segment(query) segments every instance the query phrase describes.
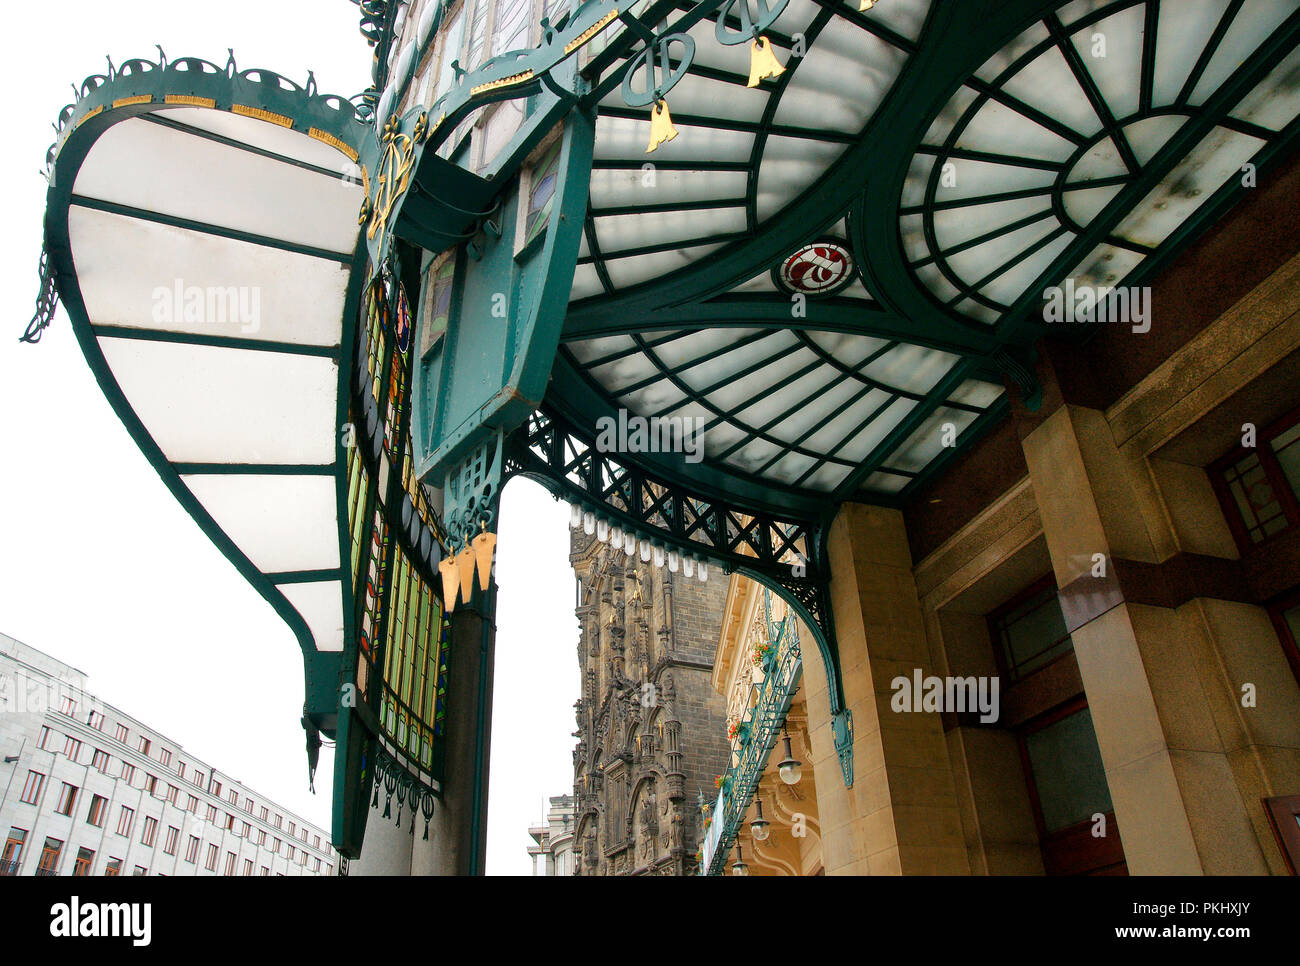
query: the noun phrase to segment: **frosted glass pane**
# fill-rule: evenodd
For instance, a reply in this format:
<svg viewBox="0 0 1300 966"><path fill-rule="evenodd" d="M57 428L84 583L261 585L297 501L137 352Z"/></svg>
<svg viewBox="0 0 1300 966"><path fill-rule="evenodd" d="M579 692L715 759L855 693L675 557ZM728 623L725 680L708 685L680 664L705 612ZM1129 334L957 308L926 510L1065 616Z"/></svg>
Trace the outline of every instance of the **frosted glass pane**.
<svg viewBox="0 0 1300 966"><path fill-rule="evenodd" d="M915 473L920 472L944 450L944 439L952 439L959 446L961 432L975 420L975 415L969 412L951 409L941 406L928 416L921 424L898 448L885 463L885 467Z"/></svg>
<svg viewBox="0 0 1300 966"><path fill-rule="evenodd" d="M999 398L1005 391L1003 386L978 380L966 380L949 396L950 401L983 408L987 408Z"/></svg>
<svg viewBox="0 0 1300 966"><path fill-rule="evenodd" d="M1287 56L1232 112L1233 116L1273 130L1280 130L1293 120L1300 112L1300 48Z"/></svg>
<svg viewBox="0 0 1300 966"><path fill-rule="evenodd" d="M1076 286L1086 285L1096 287L1114 286L1121 281L1143 260L1143 256L1128 249L1120 249L1110 245L1101 245L1090 254L1069 276L1075 280Z"/></svg>
<svg viewBox="0 0 1300 966"><path fill-rule="evenodd" d="M1010 305L1020 298L1026 290L1074 240L1077 236L1070 232L1066 232L992 280L980 290L981 294L1004 305Z"/></svg>
<svg viewBox="0 0 1300 966"><path fill-rule="evenodd" d="M1123 185L1118 184L1107 187L1069 191L1063 193L1063 201L1066 212L1075 223L1081 226L1087 226L1122 189Z"/></svg>
<svg viewBox="0 0 1300 966"><path fill-rule="evenodd" d="M1051 207L1050 195L1045 194L1040 196L936 211L933 219L936 238L941 251L1035 214L1048 212Z"/></svg>
<svg viewBox="0 0 1300 966"><path fill-rule="evenodd" d="M163 108L155 113L161 117L207 131L259 148L335 171L341 175L356 172L356 163L341 151L323 142L272 123L219 110L194 107Z"/></svg>
<svg viewBox="0 0 1300 966"><path fill-rule="evenodd" d="M640 389L620 397L619 402L631 411L642 415L657 414L678 405L687 398L686 394L666 378Z"/></svg>
<svg viewBox="0 0 1300 966"><path fill-rule="evenodd" d="M870 493L882 493L893 494L899 492L910 482L910 478L885 472L878 471L869 475L863 483L862 489Z"/></svg>
<svg viewBox="0 0 1300 966"><path fill-rule="evenodd" d="M887 344L885 340L866 336L857 336L845 333L817 332L808 332L804 334L837 362L846 367L853 368Z"/></svg>
<svg viewBox="0 0 1300 966"><path fill-rule="evenodd" d="M78 173L74 190L80 195L345 254L353 252L357 233L356 213L363 197L360 186L195 136L187 135L138 118L118 123L101 134Z"/></svg>
<svg viewBox="0 0 1300 966"><path fill-rule="evenodd" d="M727 131L673 121L679 136L659 146L653 156L653 161L748 161L753 143L753 135L745 132ZM598 165L600 159L650 159L645 155L649 134L649 113L648 108L644 118L619 118L600 116L596 123L595 157Z"/></svg>
<svg viewBox="0 0 1300 966"><path fill-rule="evenodd" d="M1068 126L1082 135L1093 135L1102 128L1102 122L1093 109L1059 48L1054 45L1047 48L1008 80L1005 85L1007 92ZM1038 27L1045 36L1045 30L1040 23Z"/></svg>
<svg viewBox="0 0 1300 966"><path fill-rule="evenodd" d="M100 337L99 345L126 398L169 460L179 462L220 462L322 464L332 463L335 455L335 405L338 371L334 360L290 354Z"/></svg>
<svg viewBox="0 0 1300 966"><path fill-rule="evenodd" d="M1074 150L1073 144L1009 107L995 101L990 100L985 102L958 138L957 146L964 149L988 152L1010 156L1064 162Z"/></svg>
<svg viewBox="0 0 1300 966"><path fill-rule="evenodd" d="M755 372L722 387L710 394L709 401L723 411L735 411L750 402L759 394L770 391L776 383L815 361L815 357L808 349L800 349L774 361ZM782 402L772 401L782 409L794 403L796 398L781 392Z"/></svg>
<svg viewBox="0 0 1300 966"><path fill-rule="evenodd" d="M608 260L605 264L606 270L615 288L620 289L651 279L658 278L688 266L722 247L722 243L669 250L664 252Z"/></svg>
<svg viewBox="0 0 1300 966"><path fill-rule="evenodd" d="M1145 4L1139 4L1117 12L1090 26L1074 33L1071 39L1086 69L1093 79L1113 116L1121 119L1137 112L1140 87ZM1099 34L1105 39L1104 56L1094 56L1094 37Z"/></svg>
<svg viewBox="0 0 1300 966"><path fill-rule="evenodd" d="M969 198L983 195L1051 185L1055 179L1053 172L1047 170L1024 167L1011 163L1004 164L960 159L953 159L948 162L953 166L951 172L953 176L951 186L946 186L941 179L937 187L936 198L940 201Z"/></svg>
<svg viewBox="0 0 1300 966"><path fill-rule="evenodd" d="M586 363L633 347L635 343L630 336L621 335L571 342L566 344L567 348L579 362Z"/></svg>
<svg viewBox="0 0 1300 966"><path fill-rule="evenodd" d="M279 590L306 621L319 651L332 652L343 650L344 636L343 631L342 584L338 581L279 585Z"/></svg>
<svg viewBox="0 0 1300 966"><path fill-rule="evenodd" d="M655 347L654 352L660 360L672 369L682 369L692 364L706 354L740 342L762 331L752 328L735 329L729 328L711 328L694 331ZM768 337L756 341L750 348L738 351L732 355L741 356L746 352L752 352L751 358L763 358L764 354L777 351L779 347L793 344L788 336L773 332Z"/></svg>
<svg viewBox="0 0 1300 966"><path fill-rule="evenodd" d="M827 23L788 82L775 116L777 123L813 126L849 133L859 132L875 112L906 61L906 53L838 16Z"/></svg>
<svg viewBox="0 0 1300 966"><path fill-rule="evenodd" d="M1032 25L994 54L976 71L976 76L991 83L1009 66L1034 47L1050 38L1045 26L1039 21L1035 21Z"/></svg>
<svg viewBox="0 0 1300 966"><path fill-rule="evenodd" d="M747 177L746 172L732 171L667 170L654 167L650 172L618 169L592 169L589 201L594 209L619 206L675 204L685 202L736 199L744 201Z"/></svg>
<svg viewBox="0 0 1300 966"><path fill-rule="evenodd" d="M624 387L656 375L659 371L644 354L637 354L590 369L590 374L605 388L616 393Z"/></svg>
<svg viewBox="0 0 1300 966"><path fill-rule="evenodd" d="M1181 0L1176 4L1162 4L1157 33L1156 59L1153 80L1153 104L1157 106L1172 104L1227 7L1229 0Z"/></svg>
<svg viewBox="0 0 1300 966"><path fill-rule="evenodd" d="M574 301L603 293L604 289L600 282L598 274L591 264L575 266L574 276L570 294L570 300Z"/></svg>
<svg viewBox="0 0 1300 966"><path fill-rule="evenodd" d="M1300 5L1300 0L1245 0L1218 46L1189 99L1190 104L1200 105L1210 97L1232 74Z"/></svg>
<svg viewBox="0 0 1300 966"><path fill-rule="evenodd" d="M783 330L774 333L770 336L747 345L740 346L718 357L697 365L683 364L678 373L679 379L693 390L700 391L717 382L736 377L738 373L765 360L775 359L794 351L798 344L796 337L789 331ZM697 353L691 352L692 357L698 357Z"/></svg>
<svg viewBox="0 0 1300 966"><path fill-rule="evenodd" d="M864 391L863 384L851 378L843 378L836 384L820 392L808 393L797 385L790 387L803 393L805 401L793 414L767 430L770 435L787 442L793 443L814 427L818 426L840 407ZM817 378L829 385L837 375L827 366L822 371L812 374L809 379ZM792 400L784 398L787 394L782 394L782 404L788 408ZM748 412L741 414L748 419Z"/></svg>
<svg viewBox="0 0 1300 966"><path fill-rule="evenodd" d="M712 235L742 232L747 228L744 207L714 209L696 210L685 213L673 212L659 212L600 217L594 219L597 242L604 257L614 257L620 251L673 242L688 241Z"/></svg>
<svg viewBox="0 0 1300 966"><path fill-rule="evenodd" d="M786 205L816 180L845 149L846 145L804 139L769 136L760 164L756 203L759 220L764 220Z"/></svg>
<svg viewBox="0 0 1300 966"><path fill-rule="evenodd" d="M68 210L69 232L81 289L90 321L99 325L118 325L321 346L339 345L348 268L339 263L75 206Z"/></svg>
<svg viewBox="0 0 1300 966"><path fill-rule="evenodd" d="M969 283L973 283L998 268L1008 260L1026 250L1058 227L1054 219L1044 219L985 243L948 256L948 264L957 275Z"/></svg>
<svg viewBox="0 0 1300 966"><path fill-rule="evenodd" d="M865 375L889 387L919 395L926 393L937 384L958 360L957 356L942 351L909 344L901 344L870 364L864 371Z"/></svg>
<svg viewBox="0 0 1300 966"><path fill-rule="evenodd" d="M1147 246L1155 247L1167 238L1221 186L1231 177L1238 176L1241 167L1264 145L1260 140L1221 128L1216 128L1191 151L1157 188L1153 189L1115 231L1116 236Z"/></svg>
<svg viewBox="0 0 1300 966"><path fill-rule="evenodd" d="M339 566L338 537L334 479L330 476L263 476L239 474L186 476L182 479L218 525L260 571L272 573L335 568Z"/></svg>

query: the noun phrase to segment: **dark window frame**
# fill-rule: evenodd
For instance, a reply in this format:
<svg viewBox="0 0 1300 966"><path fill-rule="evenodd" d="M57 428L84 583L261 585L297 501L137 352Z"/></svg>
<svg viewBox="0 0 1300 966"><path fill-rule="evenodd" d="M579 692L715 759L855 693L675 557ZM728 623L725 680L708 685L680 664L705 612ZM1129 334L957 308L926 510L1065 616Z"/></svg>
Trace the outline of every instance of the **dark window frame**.
<svg viewBox="0 0 1300 966"><path fill-rule="evenodd" d="M1271 440L1300 424L1300 405L1257 431L1255 447L1246 447L1239 444L1227 453L1214 461L1206 469L1211 483L1239 551L1244 554L1253 552L1267 545L1275 539L1300 528L1300 499L1292 489L1270 444ZM1236 462L1253 455L1258 458L1267 480L1277 497L1287 521L1287 526L1256 541L1251 538L1247 524L1228 486L1225 474Z"/></svg>

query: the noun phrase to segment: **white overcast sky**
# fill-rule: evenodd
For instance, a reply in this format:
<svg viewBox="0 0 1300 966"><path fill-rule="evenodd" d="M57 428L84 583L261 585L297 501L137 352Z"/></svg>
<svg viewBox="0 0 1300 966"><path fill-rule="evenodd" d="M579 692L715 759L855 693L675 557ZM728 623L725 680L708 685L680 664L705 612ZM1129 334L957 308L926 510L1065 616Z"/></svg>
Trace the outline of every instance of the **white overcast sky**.
<svg viewBox="0 0 1300 966"><path fill-rule="evenodd" d="M323 751L315 796L308 792L301 714L302 666L297 642L273 611L205 538L142 456L96 386L62 311L37 347L17 342L34 308L46 184L40 174L54 134L50 124L85 76L133 57L154 58L159 43L171 58L193 54L223 65L232 46L240 68L269 67L303 84L313 69L321 91L349 96L367 87L371 53L358 32L358 8L342 0L43 0L3 34L0 69L9 98L6 149L0 156L9 214L0 266L4 324L0 328L0 402L7 417L0 480L0 630L87 672L93 692L171 737L212 765L328 830L333 757ZM499 600L487 871L493 874L529 874L527 827L543 817L546 797L571 789L572 705L578 694L573 578L567 562L567 509L530 481L516 481L505 491L498 564Z"/></svg>

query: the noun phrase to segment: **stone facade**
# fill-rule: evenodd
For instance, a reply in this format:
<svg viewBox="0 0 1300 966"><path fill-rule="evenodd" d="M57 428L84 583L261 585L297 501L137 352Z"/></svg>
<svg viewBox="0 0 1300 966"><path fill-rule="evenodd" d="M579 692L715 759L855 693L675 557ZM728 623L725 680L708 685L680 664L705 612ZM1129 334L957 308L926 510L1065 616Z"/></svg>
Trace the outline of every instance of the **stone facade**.
<svg viewBox="0 0 1300 966"><path fill-rule="evenodd" d="M714 798L716 777L728 762L725 701L712 689L710 677L727 585L722 578L704 581L646 563L577 530L572 534L570 559L578 580L577 614L581 627L578 651L583 693L576 705L575 792L576 799L575 870L578 875L642 874L693 875L703 826L698 801Z"/></svg>

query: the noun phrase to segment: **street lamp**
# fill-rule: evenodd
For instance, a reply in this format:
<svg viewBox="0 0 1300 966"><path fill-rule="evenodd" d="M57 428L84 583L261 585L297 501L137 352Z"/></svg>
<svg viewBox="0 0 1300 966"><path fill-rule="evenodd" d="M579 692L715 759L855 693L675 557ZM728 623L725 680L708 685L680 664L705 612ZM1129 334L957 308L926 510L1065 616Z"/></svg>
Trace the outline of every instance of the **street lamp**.
<svg viewBox="0 0 1300 966"><path fill-rule="evenodd" d="M770 823L762 817L761 799L756 796L755 799L757 814L754 820L750 823L751 833L754 840L758 842L764 841L769 837L770 831Z"/></svg>
<svg viewBox="0 0 1300 966"><path fill-rule="evenodd" d="M749 876L749 868L743 861L742 847L737 842L737 857L736 861L732 866L732 874L736 876Z"/></svg>
<svg viewBox="0 0 1300 966"><path fill-rule="evenodd" d="M784 759L778 763L778 769L781 780L788 785L795 785L801 780L801 762L793 758L790 737L787 730L783 728L784 752Z"/></svg>

